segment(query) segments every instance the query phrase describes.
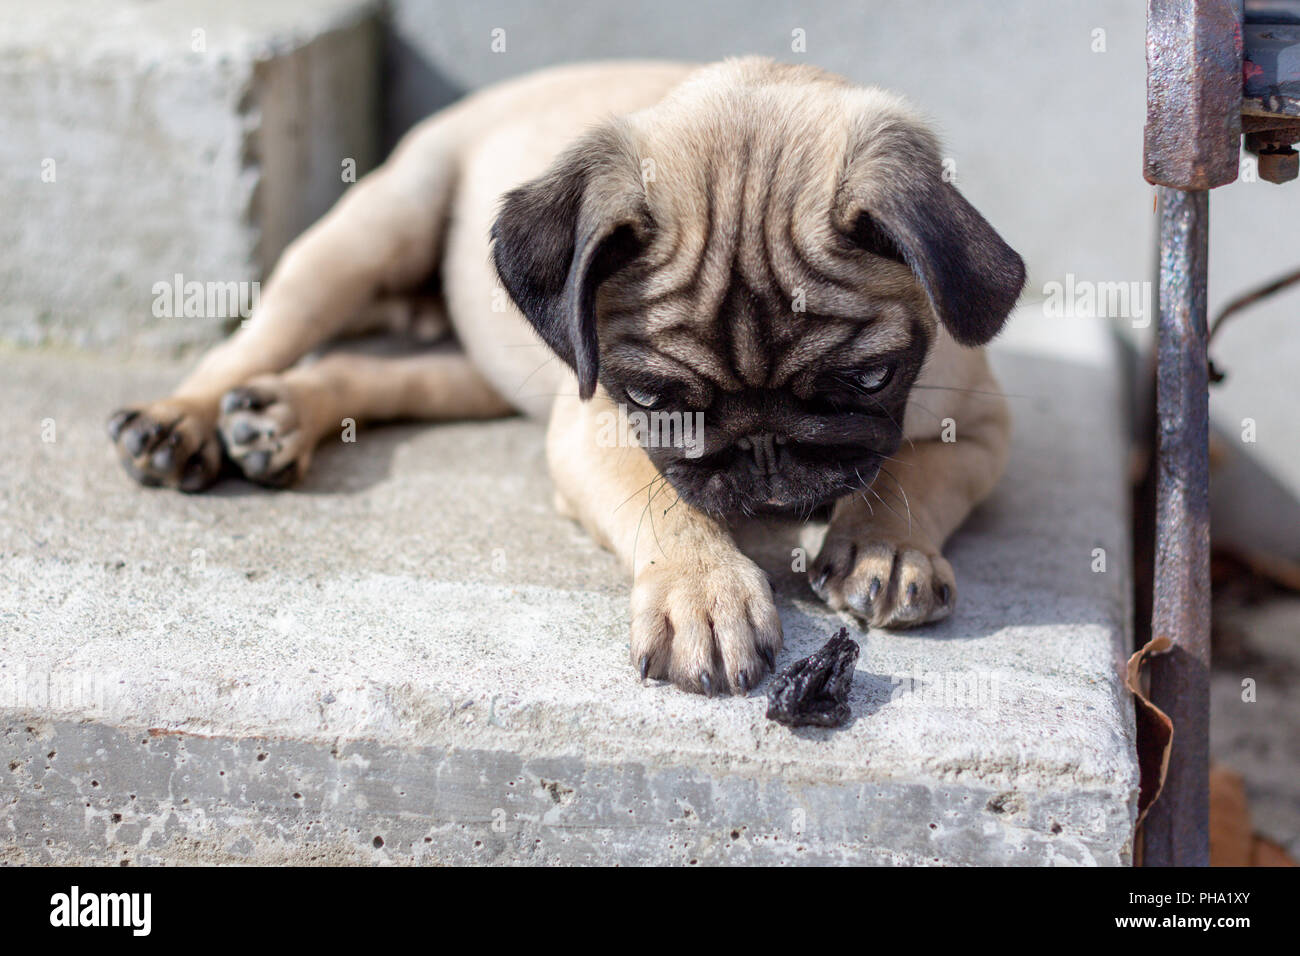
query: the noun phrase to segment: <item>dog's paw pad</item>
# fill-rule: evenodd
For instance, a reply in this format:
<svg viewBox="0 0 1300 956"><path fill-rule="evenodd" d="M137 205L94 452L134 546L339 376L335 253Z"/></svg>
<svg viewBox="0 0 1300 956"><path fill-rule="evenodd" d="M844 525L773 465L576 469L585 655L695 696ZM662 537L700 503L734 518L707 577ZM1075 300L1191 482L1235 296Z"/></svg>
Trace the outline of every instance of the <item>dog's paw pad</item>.
<svg viewBox="0 0 1300 956"><path fill-rule="evenodd" d="M249 480L273 488L284 488L296 482L307 470L314 443L305 430L292 392L279 376L265 376L227 392L221 399L218 431L227 454Z"/></svg>
<svg viewBox="0 0 1300 956"><path fill-rule="evenodd" d="M141 484L152 487L169 487L188 492L202 491L215 480L221 469L221 450L211 420L187 403L169 399L147 405L120 409L110 416L106 428L126 472Z"/></svg>
<svg viewBox="0 0 1300 956"><path fill-rule="evenodd" d="M955 605L956 591L955 579L950 563L939 554L901 542L837 540L827 544L813 565L809 578L813 590L834 609L849 611L869 625L884 627L907 627L940 620L950 615Z"/></svg>

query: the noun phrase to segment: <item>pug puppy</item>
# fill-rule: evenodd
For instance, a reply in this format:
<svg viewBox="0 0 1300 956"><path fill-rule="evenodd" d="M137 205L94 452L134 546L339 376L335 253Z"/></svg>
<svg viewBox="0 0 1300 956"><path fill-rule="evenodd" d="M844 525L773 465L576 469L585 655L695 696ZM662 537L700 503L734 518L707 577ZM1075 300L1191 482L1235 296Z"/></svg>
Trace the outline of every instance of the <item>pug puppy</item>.
<svg viewBox="0 0 1300 956"><path fill-rule="evenodd" d="M491 418L521 411L548 420L547 451L557 506L620 557L632 574L631 663L642 678L664 678L689 691L747 693L774 667L783 632L767 577L732 541L731 525L754 515L829 512L828 534L808 573L812 590L829 604L877 627L906 627L947 617L958 593L942 544L999 479L1007 457L1010 417L980 347L1000 330L1024 283L1023 261L945 179L936 139L901 98L809 67L744 57L705 67L660 63L593 64L550 70L478 92L428 120L282 255L249 323L206 357L170 398L116 412L108 428L128 472L146 484L201 491L228 459L253 481L281 488L304 476L318 441L337 433L343 420ZM420 351L387 359L339 352L295 366L300 357L348 331L395 323L409 327L454 327L460 351Z"/></svg>

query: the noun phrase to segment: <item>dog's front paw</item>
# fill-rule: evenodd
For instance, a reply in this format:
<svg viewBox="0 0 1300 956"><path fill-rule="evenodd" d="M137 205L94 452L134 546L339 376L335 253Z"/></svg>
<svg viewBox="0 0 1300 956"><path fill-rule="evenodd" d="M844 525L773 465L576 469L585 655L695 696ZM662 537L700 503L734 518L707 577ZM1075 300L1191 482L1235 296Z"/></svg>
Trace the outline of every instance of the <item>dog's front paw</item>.
<svg viewBox="0 0 1300 956"><path fill-rule="evenodd" d="M187 492L198 492L209 486L220 473L222 458L220 445L214 427L214 410L189 400L170 398L144 405L128 407L114 412L107 424L107 430L127 474L146 486L175 488Z"/></svg>
<svg viewBox="0 0 1300 956"><path fill-rule="evenodd" d="M782 646L782 630L771 587L763 570L739 553L729 557L651 564L636 574L632 596L631 659L643 677L666 678L685 690L711 695L721 692L747 694L775 664L775 656Z"/></svg>
<svg viewBox="0 0 1300 956"><path fill-rule="evenodd" d="M813 591L836 610L848 610L871 626L902 628L940 620L952 614L956 598L955 578L951 565L937 550L912 542L894 542L864 535L860 540L853 537L830 534L808 574Z"/></svg>
<svg viewBox="0 0 1300 956"><path fill-rule="evenodd" d="M318 437L305 419L304 411L310 406L310 399L294 388L281 375L264 375L229 391L221 398L218 430L227 454L249 480L273 488L285 488L298 480L307 472Z"/></svg>

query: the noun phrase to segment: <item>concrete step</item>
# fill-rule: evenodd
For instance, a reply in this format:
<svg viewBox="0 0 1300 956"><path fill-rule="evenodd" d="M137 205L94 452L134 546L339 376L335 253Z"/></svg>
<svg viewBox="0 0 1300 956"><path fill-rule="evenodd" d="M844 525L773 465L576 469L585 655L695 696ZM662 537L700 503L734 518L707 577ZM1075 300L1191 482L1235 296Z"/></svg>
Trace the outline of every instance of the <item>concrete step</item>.
<svg viewBox="0 0 1300 956"><path fill-rule="evenodd" d="M217 340L241 312L208 292L231 283L251 301L251 284L262 277L287 243L324 213L343 191L346 160L359 177L374 164L379 140L380 35L377 0L189 0L185 3L128 3L121 0L0 0L0 191L6 206L0 221L0 341L166 352ZM176 285L204 289L202 309L176 310L165 290Z"/></svg>
<svg viewBox="0 0 1300 956"><path fill-rule="evenodd" d="M1128 864L1138 784L1131 702L1119 676L1127 645L1129 576L1119 379L1111 342L1094 323L1018 317L994 354L1018 420L1013 460L1002 486L950 545L962 597L952 620L913 632L865 634L845 729L793 731L765 720L763 695L710 700L637 679L627 661L628 585L614 560L551 509L539 427L526 421L380 428L322 452L301 489L275 494L232 481L196 498L136 487L119 472L102 429L109 409L164 391L180 374L174 365L19 352L0 355L7 442L0 478L0 860L27 862L767 863ZM811 652L841 626L790 569L796 529L771 524L744 537L776 577L787 642L779 666Z"/></svg>

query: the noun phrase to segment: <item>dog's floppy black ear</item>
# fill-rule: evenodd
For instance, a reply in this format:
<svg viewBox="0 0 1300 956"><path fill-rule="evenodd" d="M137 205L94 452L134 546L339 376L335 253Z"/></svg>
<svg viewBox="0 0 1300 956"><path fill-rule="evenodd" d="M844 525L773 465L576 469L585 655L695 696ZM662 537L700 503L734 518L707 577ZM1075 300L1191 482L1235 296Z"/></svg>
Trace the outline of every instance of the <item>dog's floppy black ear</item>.
<svg viewBox="0 0 1300 956"><path fill-rule="evenodd" d="M494 264L507 292L544 341L577 374L580 398L589 399L595 391L599 369L599 349L595 304L598 285L634 256L647 239L650 222L637 158L624 131L612 123L588 132L561 155L544 175L507 193L492 228Z"/></svg>
<svg viewBox="0 0 1300 956"><path fill-rule="evenodd" d="M860 131L850 151L835 202L835 227L861 248L905 263L917 277L940 321L961 345L984 345L999 332L1026 282L1023 260L943 176L934 141L922 129L902 123L876 124Z"/></svg>

